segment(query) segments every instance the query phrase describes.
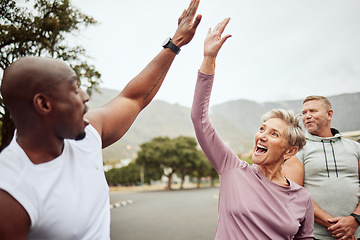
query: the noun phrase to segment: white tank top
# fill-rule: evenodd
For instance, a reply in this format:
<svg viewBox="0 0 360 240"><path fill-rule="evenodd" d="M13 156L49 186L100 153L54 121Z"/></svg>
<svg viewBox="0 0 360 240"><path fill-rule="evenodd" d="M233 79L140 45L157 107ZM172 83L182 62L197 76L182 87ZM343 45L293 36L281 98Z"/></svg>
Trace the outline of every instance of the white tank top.
<svg viewBox="0 0 360 240"><path fill-rule="evenodd" d="M0 187L11 195L25 208L31 219L31 225L28 239L50 239L55 240L72 239L110 239L110 223L109 190L104 174L103 166L101 140L97 131L90 124L86 129L86 138L80 141L70 140L65 140L63 153L55 159L49 162L41 164L33 164L14 138L9 146L0 153Z"/></svg>

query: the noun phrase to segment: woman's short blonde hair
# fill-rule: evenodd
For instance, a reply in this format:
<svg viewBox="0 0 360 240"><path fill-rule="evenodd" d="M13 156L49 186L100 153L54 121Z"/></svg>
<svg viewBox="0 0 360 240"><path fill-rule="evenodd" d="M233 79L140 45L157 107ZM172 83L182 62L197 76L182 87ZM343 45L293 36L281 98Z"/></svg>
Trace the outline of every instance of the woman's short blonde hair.
<svg viewBox="0 0 360 240"><path fill-rule="evenodd" d="M286 137L290 146L297 146L299 151L300 150L305 146L306 142L304 132L300 124L301 119L301 115L294 116L293 110L273 109L262 116L261 120L264 122L268 120L273 118L277 118L281 119L286 122L288 126L286 134Z"/></svg>

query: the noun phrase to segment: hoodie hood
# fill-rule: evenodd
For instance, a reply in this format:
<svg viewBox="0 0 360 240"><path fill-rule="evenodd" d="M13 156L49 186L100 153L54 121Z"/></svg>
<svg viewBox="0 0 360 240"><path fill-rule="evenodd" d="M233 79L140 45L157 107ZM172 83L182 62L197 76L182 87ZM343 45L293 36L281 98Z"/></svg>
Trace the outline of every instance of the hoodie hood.
<svg viewBox="0 0 360 240"><path fill-rule="evenodd" d="M331 131L333 135L332 137L327 137L325 138L310 134L307 130L305 133L305 136L307 140L314 142L334 142L341 139L342 136L337 129L333 128L331 128Z"/></svg>

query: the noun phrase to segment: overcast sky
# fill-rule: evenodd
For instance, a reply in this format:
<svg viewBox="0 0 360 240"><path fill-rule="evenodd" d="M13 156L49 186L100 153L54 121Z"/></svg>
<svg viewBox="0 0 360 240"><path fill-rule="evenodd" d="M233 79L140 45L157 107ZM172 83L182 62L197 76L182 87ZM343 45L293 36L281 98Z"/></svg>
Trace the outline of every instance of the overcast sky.
<svg viewBox="0 0 360 240"><path fill-rule="evenodd" d="M312 94L330 96L345 93L360 92L360 0L303 0L299 1L279 0L201 0L197 14L204 15L193 41L185 46L176 58L156 99L191 107L197 72L202 61L203 51L203 42L208 29L227 17L232 17L225 33L232 34L219 53L217 61L215 82L210 105L222 103L232 100L241 99L253 100L258 102L301 99ZM131 1L115 0L73 0L72 4L77 7L84 13L93 17L100 22L95 26L91 26L76 37L75 41L85 47L92 58L91 62L102 74L102 87L120 90L147 65L150 60L162 49L161 45L166 37L172 37L177 27L177 20L190 1L186 0L135 0Z"/></svg>

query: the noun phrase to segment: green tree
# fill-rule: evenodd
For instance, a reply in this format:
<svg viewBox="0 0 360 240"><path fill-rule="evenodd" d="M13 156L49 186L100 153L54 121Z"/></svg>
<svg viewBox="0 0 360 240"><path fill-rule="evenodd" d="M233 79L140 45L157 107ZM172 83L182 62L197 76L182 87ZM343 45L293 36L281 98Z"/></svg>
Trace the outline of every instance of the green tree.
<svg viewBox="0 0 360 240"><path fill-rule="evenodd" d="M124 167L120 168L113 168L106 172L105 171L105 176L107 181L109 185L113 186L118 185L123 185L127 186L136 185L140 183L140 166L134 163L130 163L130 164Z"/></svg>
<svg viewBox="0 0 360 240"><path fill-rule="evenodd" d="M139 185L140 181L140 166L134 163L130 163L130 164L120 169L121 180L120 184L128 186L135 185Z"/></svg>
<svg viewBox="0 0 360 240"><path fill-rule="evenodd" d="M160 175L160 179L164 172L161 160L163 157L165 152L164 147L170 140L168 137L156 137L151 140L140 145L140 151L138 151L136 160L135 160L138 165L143 166L144 170L144 175L146 175L146 172L158 172L154 175Z"/></svg>
<svg viewBox="0 0 360 240"><path fill-rule="evenodd" d="M211 167L208 174L210 176L211 180L211 186L214 187L215 185L215 180L219 178L219 176L215 169L214 168L211 164L210 162L209 162L211 166Z"/></svg>
<svg viewBox="0 0 360 240"><path fill-rule="evenodd" d="M180 137L172 139L168 137L158 137L153 139L149 142L143 143L140 147L141 149L138 153L136 161L139 165L143 165L145 169L149 167L159 169L168 179L167 189L171 189L171 184L174 172L176 172L182 179L191 172L194 171L195 166L194 163L197 157L197 151L196 146L197 144L194 138L180 136Z"/></svg>
<svg viewBox="0 0 360 240"><path fill-rule="evenodd" d="M141 183L141 171L142 173L141 167L143 167L135 162L133 162L128 165L124 167L119 168L115 168L115 167L106 172L105 173L106 179L109 185L113 186L120 185L128 186L131 185L137 185ZM160 170L156 168L152 167L147 167L149 168L144 169L144 182L150 185L152 181L161 179L161 178L163 174L162 169Z"/></svg>
<svg viewBox="0 0 360 240"><path fill-rule="evenodd" d="M101 76L94 66L88 64L86 60L88 57L83 47L79 46L71 46L68 42L68 37L78 34L80 30L88 26L97 23L94 19L85 15L78 10L71 6L69 0L25 0L28 6L33 5L29 8L18 6L19 1L13 0L1 0L0 7L0 67L3 71L13 62L17 59L23 56L41 56L61 59L67 62L76 72L81 82L81 85L87 88L88 93L90 96L93 89L97 90ZM7 146L11 140L14 130L14 125L11 120L10 115L0 98L0 121L2 121L0 150Z"/></svg>
<svg viewBox="0 0 360 240"><path fill-rule="evenodd" d="M176 172L179 177L180 177L181 181L180 185L180 189L183 189L184 179L185 181L185 176L189 175L195 170L196 166L196 161L199 159L196 140L192 137L188 137L180 136L177 138L173 139L174 148L174 152L175 156L177 156L176 160L177 160L172 167Z"/></svg>
<svg viewBox="0 0 360 240"><path fill-rule="evenodd" d="M149 185L151 185L151 181L153 181L160 180L163 174L163 170L162 172L161 168L155 167L146 167L148 168L143 168L144 174L144 182Z"/></svg>
<svg viewBox="0 0 360 240"><path fill-rule="evenodd" d="M140 151L138 151L136 161L137 164L144 166L144 169L156 169L167 177L168 177L169 181L168 188L171 189L171 184L172 176L174 172L173 169L166 169L167 163L171 157L171 151L172 147L171 145L171 141L169 137L155 137L151 141L144 143L140 145Z"/></svg>
<svg viewBox="0 0 360 240"><path fill-rule="evenodd" d="M210 162L205 155L202 150L198 150L198 157L195 163L195 168L191 175L191 176L196 178L197 180L197 188L200 188L201 184L201 179L208 176L212 177L212 170L215 171L216 175L217 176L218 176L216 172Z"/></svg>
<svg viewBox="0 0 360 240"><path fill-rule="evenodd" d="M112 186L116 186L116 185L120 184L121 180L121 172L120 168L113 168L106 172L105 171L105 175L108 185Z"/></svg>

